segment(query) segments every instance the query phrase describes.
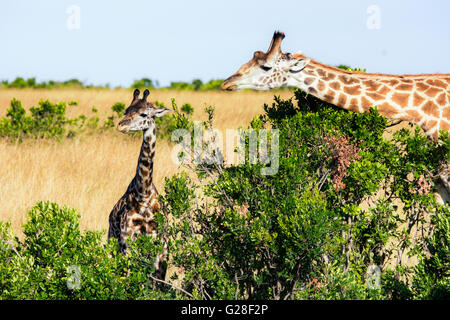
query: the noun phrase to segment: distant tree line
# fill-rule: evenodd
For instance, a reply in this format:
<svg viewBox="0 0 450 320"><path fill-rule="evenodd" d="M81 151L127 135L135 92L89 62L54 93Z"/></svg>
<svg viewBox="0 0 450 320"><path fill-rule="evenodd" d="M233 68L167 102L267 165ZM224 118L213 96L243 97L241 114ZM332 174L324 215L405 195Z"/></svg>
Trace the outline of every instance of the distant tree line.
<svg viewBox="0 0 450 320"><path fill-rule="evenodd" d="M35 77L26 79L21 77L18 77L12 81L4 80L0 82L0 88L27 88L42 89L65 88L99 88L110 89L110 84L98 85L87 84L75 78L64 81L55 81L51 80L38 82ZM195 79L190 82L171 82L169 86L163 87L160 86L158 81L148 78L140 78L142 79L135 80L129 88L169 89L178 90L203 91L219 90L223 80L211 80L205 83L199 79Z"/></svg>

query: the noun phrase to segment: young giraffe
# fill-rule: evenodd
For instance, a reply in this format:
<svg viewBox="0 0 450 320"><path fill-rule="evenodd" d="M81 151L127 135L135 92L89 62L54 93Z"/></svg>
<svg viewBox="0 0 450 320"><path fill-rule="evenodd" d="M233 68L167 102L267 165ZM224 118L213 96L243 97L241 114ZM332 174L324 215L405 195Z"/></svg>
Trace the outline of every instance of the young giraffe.
<svg viewBox="0 0 450 320"><path fill-rule="evenodd" d="M155 151L156 136L155 117L161 117L170 110L162 108L161 109L155 108L153 104L146 101L150 91L146 89L143 94L143 98L139 99L140 90L136 89L133 94L133 99L129 107L125 110L124 117L119 123L117 129L122 132L137 131L143 131L143 140L140 152L136 173L123 196L121 197L112 210L109 217L109 226L108 239L112 237L117 238L119 241L121 251L125 253L128 247L126 241L129 237L132 241L138 236L143 234L155 237L158 235L156 223L153 215L161 210L157 199L158 193L152 181L153 173L153 162ZM159 278L164 280L165 272L165 268L163 264L165 258L165 254L158 256L155 262L155 268Z"/></svg>
<svg viewBox="0 0 450 320"><path fill-rule="evenodd" d="M249 89L265 90L285 86L293 86L313 95L320 99L345 109L357 112L364 112L376 105L380 114L391 119L403 120L411 122L420 126L428 137L437 140L440 130L450 131L450 74L393 75L357 72L351 72L317 62L299 53L281 53L281 43L285 36L280 32L275 32L267 52L256 51L252 59L245 64L222 84L223 90ZM445 158L439 173L445 191L443 197L449 199L450 189L448 178L449 161Z"/></svg>

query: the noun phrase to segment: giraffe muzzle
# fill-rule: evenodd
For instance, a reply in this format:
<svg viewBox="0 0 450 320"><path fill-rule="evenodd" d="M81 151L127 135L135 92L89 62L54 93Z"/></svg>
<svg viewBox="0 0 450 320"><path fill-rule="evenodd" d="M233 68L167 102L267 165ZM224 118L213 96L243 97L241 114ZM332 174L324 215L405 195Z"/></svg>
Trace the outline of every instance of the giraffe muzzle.
<svg viewBox="0 0 450 320"><path fill-rule="evenodd" d="M222 83L221 87L223 90L232 91L237 89L237 85L234 84L230 82L228 78L227 80L226 80Z"/></svg>
<svg viewBox="0 0 450 320"><path fill-rule="evenodd" d="M117 126L117 130L123 133L126 133L130 131L128 126L127 126L129 123L129 121L120 121Z"/></svg>

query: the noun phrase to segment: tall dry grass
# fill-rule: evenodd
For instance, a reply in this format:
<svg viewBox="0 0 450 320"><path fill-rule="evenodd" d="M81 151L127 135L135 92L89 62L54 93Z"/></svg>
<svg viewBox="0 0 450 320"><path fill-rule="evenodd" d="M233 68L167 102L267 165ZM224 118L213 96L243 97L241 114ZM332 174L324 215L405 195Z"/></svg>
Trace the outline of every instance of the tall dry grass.
<svg viewBox="0 0 450 320"><path fill-rule="evenodd" d="M104 133L67 139L60 142L54 141L32 140L17 144L13 144L0 139L0 221L11 221L15 234L21 236L22 225L25 221L27 211L39 200L49 200L78 209L81 214L81 225L82 229L100 230L108 228L108 217L111 209L126 189L135 172L141 141L113 131ZM149 100L157 100L169 107L171 98L175 98L178 105L189 102L195 109L194 120L205 120L204 107L211 105L215 106L215 125L220 130L247 126L252 118L263 112L263 104L273 102L273 92L224 92L152 91ZM131 90L94 90L90 89L62 90L5 89L0 91L0 116L4 116L12 98L18 98L26 109L37 105L40 99L48 99L53 102L66 101L77 101L79 105L68 107L68 117L83 114L90 115L93 105L98 109L100 117L106 117L115 102L129 103L132 95ZM163 191L164 177L168 177L180 170L170 159L172 147L167 140L158 139L155 158L154 182L159 191ZM287 91L275 92L283 98L290 98L294 93Z"/></svg>

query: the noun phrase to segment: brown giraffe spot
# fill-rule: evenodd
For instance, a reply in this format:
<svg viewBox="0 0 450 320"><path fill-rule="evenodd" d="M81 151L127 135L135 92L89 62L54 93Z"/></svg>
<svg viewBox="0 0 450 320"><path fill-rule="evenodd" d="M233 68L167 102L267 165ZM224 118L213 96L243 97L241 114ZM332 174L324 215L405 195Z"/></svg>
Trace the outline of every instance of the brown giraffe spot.
<svg viewBox="0 0 450 320"><path fill-rule="evenodd" d="M416 92L414 92L413 97L413 105L416 106L420 106L425 100L425 98L424 98Z"/></svg>
<svg viewBox="0 0 450 320"><path fill-rule="evenodd" d="M444 82L440 80L436 79L437 80L430 79L426 81L427 84L431 84L430 85L439 87L444 89L448 88L446 87L449 85Z"/></svg>
<svg viewBox="0 0 450 320"><path fill-rule="evenodd" d="M339 82L335 81L333 83L332 81L329 85L332 89L336 90L340 90L341 86Z"/></svg>
<svg viewBox="0 0 450 320"><path fill-rule="evenodd" d="M382 95L378 93L374 92L367 92L366 95L376 101L380 100L385 99L385 96Z"/></svg>
<svg viewBox="0 0 450 320"><path fill-rule="evenodd" d="M388 102L384 102L384 103L380 105L378 109L381 115L386 116L386 117L390 118L398 113L398 110L390 104Z"/></svg>
<svg viewBox="0 0 450 320"><path fill-rule="evenodd" d="M347 96L345 94L341 93L338 98L338 102L337 102L339 106L344 106L347 100Z"/></svg>
<svg viewBox="0 0 450 320"><path fill-rule="evenodd" d="M405 119L406 120L411 122L415 122L415 123L419 122L422 117L422 116L418 111L414 110L409 110L405 112L407 113L407 115Z"/></svg>
<svg viewBox="0 0 450 320"><path fill-rule="evenodd" d="M436 120L428 120L423 124L422 129L423 127L424 131L428 131L432 129L437 125L438 121Z"/></svg>
<svg viewBox="0 0 450 320"><path fill-rule="evenodd" d="M432 134L431 138L432 136L433 140L437 141L439 136L439 132L437 131L436 131Z"/></svg>
<svg viewBox="0 0 450 320"><path fill-rule="evenodd" d="M308 87L308 92L312 94L317 94L317 90L313 87Z"/></svg>
<svg viewBox="0 0 450 320"><path fill-rule="evenodd" d="M321 91L325 90L326 86L324 82L320 80L319 81L317 87L317 89Z"/></svg>
<svg viewBox="0 0 450 320"><path fill-rule="evenodd" d="M442 114L442 118L449 119L450 121L450 106L448 106L443 110Z"/></svg>
<svg viewBox="0 0 450 320"><path fill-rule="evenodd" d="M310 85L314 82L315 78L311 77L307 77L306 79L305 77L304 83L309 86Z"/></svg>
<svg viewBox="0 0 450 320"><path fill-rule="evenodd" d="M410 94L409 93L405 93L395 92L392 96L392 101L400 106L405 106L407 105Z"/></svg>
<svg viewBox="0 0 450 320"><path fill-rule="evenodd" d="M440 129L446 131L450 131L450 122L444 121L446 120L441 119L440 124Z"/></svg>
<svg viewBox="0 0 450 320"><path fill-rule="evenodd" d="M399 80L393 79L391 80L386 81L389 85L394 86L398 84L399 84Z"/></svg>
<svg viewBox="0 0 450 320"><path fill-rule="evenodd" d="M394 88L397 90L407 91L411 91L413 88L412 84L407 84L403 83Z"/></svg>
<svg viewBox="0 0 450 320"><path fill-rule="evenodd" d="M351 77L346 75L343 75L339 76L339 79L346 85L354 84L355 83L359 83L359 80L358 80L353 77Z"/></svg>
<svg viewBox="0 0 450 320"><path fill-rule="evenodd" d="M327 72L321 69L317 69L317 74L321 77L323 77L327 75Z"/></svg>
<svg viewBox="0 0 450 320"><path fill-rule="evenodd" d="M324 95L324 99L328 102L332 102L333 101L335 96L335 92L331 90L327 90L329 91Z"/></svg>
<svg viewBox="0 0 450 320"><path fill-rule="evenodd" d="M439 117L440 113L438 107L431 101L427 101L422 108L422 109L426 114L431 115L437 118Z"/></svg>
<svg viewBox="0 0 450 320"><path fill-rule="evenodd" d="M384 95L391 91L391 89L390 88L386 86L382 86L379 90L377 90L378 93Z"/></svg>
<svg viewBox="0 0 450 320"><path fill-rule="evenodd" d="M432 98L436 96L439 92L442 92L442 90L437 88L429 88L429 89L425 91L425 94Z"/></svg>
<svg viewBox="0 0 450 320"><path fill-rule="evenodd" d="M153 212L156 213L154 212L159 212L160 210L160 206L158 201L155 201L152 205L151 207Z"/></svg>
<svg viewBox="0 0 450 320"><path fill-rule="evenodd" d="M377 91L378 89L381 85L380 83L374 80L367 80L363 82L363 83L368 91Z"/></svg>
<svg viewBox="0 0 450 320"><path fill-rule="evenodd" d="M361 105L364 110L369 110L372 105L373 105L371 101L369 100L364 96L362 96L361 99Z"/></svg>
<svg viewBox="0 0 450 320"><path fill-rule="evenodd" d="M420 91L425 91L430 87L422 82L417 82L416 85L417 90Z"/></svg>
<svg viewBox="0 0 450 320"><path fill-rule="evenodd" d="M356 110L359 110L359 102L357 98L351 98L348 109L353 110L356 108Z"/></svg>
<svg viewBox="0 0 450 320"><path fill-rule="evenodd" d="M140 165L140 167L149 167L150 164L149 160L144 158L141 162Z"/></svg>
<svg viewBox="0 0 450 320"><path fill-rule="evenodd" d="M336 78L336 75L330 72L328 72L326 76L323 77L323 80L327 81L332 80Z"/></svg>
<svg viewBox="0 0 450 320"><path fill-rule="evenodd" d="M138 226L143 224L143 219L133 219L132 221L133 225Z"/></svg>
<svg viewBox="0 0 450 320"><path fill-rule="evenodd" d="M155 221L151 221L147 223L147 231L149 234L153 232L154 231L156 231L157 227L157 225Z"/></svg>
<svg viewBox="0 0 450 320"><path fill-rule="evenodd" d="M314 69L306 68L302 71L302 72L307 75L315 75L315 73Z"/></svg>
<svg viewBox="0 0 450 320"><path fill-rule="evenodd" d="M361 88L358 86L353 86L351 87L345 86L343 90L346 93L350 95L360 95L361 93Z"/></svg>
<svg viewBox="0 0 450 320"><path fill-rule="evenodd" d="M354 112L359 113L360 111L359 106L357 105L350 105L347 109Z"/></svg>
<svg viewBox="0 0 450 320"><path fill-rule="evenodd" d="M444 106L446 101L446 94L447 93L443 92L436 98L436 103L441 106Z"/></svg>
<svg viewBox="0 0 450 320"><path fill-rule="evenodd" d="M147 176L149 172L148 168L146 167L140 167L139 173L143 176Z"/></svg>
<svg viewBox="0 0 450 320"><path fill-rule="evenodd" d="M409 84L413 84L413 81L409 79L402 79L401 82L404 83Z"/></svg>

